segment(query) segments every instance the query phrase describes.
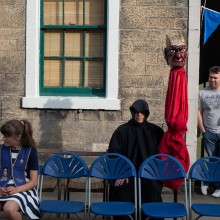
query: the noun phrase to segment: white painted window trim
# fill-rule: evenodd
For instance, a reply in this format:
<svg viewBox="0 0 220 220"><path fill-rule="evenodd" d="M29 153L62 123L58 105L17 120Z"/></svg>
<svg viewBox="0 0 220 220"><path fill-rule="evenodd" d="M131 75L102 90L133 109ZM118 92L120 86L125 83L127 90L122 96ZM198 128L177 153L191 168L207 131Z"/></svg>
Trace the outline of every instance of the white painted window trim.
<svg viewBox="0 0 220 220"><path fill-rule="evenodd" d="M25 97L22 97L22 107L27 108L38 108L42 109L46 108L57 109L89 109L120 110L120 101L118 98L118 64L119 42L119 7L120 1L116 0L108 0L107 41L107 60L106 64L107 68L106 75L106 97L73 97L65 96L67 97L59 96L39 96L39 60L40 26L40 0L28 0L27 3L26 30L26 84Z"/></svg>
<svg viewBox="0 0 220 220"><path fill-rule="evenodd" d="M200 46L200 21L201 5L201 1L189 0L189 14L188 45L188 61L187 66L188 80L188 94L189 110L188 125L187 123L188 130L186 134L186 142L187 146L190 156L190 160L191 164L196 161L197 157L196 149L197 143L197 119L198 101L199 79L199 68Z"/></svg>

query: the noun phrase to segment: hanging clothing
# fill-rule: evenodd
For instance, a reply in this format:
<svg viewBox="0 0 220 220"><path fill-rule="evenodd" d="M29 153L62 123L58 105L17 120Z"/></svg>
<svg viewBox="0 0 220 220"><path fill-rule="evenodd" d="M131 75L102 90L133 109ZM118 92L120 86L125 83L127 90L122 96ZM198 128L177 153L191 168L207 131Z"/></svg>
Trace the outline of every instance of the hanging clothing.
<svg viewBox="0 0 220 220"><path fill-rule="evenodd" d="M178 69L171 69L169 77L168 88L166 96L165 109L165 119L168 129L164 134L159 147L159 153L166 154L173 156L181 162L184 167L186 172L188 171L190 163L189 153L185 143L184 136L187 130L188 112L188 100L187 79L185 70L183 67ZM178 190L183 180L184 179L177 179L179 180L164 181L164 184L168 187L174 190Z"/></svg>

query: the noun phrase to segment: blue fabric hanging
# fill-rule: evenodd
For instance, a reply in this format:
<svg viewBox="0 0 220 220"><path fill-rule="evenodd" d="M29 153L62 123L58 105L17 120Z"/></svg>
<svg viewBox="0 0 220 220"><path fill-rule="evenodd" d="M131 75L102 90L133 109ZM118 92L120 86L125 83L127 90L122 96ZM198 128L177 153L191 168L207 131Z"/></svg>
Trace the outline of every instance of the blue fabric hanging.
<svg viewBox="0 0 220 220"><path fill-rule="evenodd" d="M204 40L203 44L205 44L208 39L211 35L217 28L220 23L220 13L218 12L204 7Z"/></svg>

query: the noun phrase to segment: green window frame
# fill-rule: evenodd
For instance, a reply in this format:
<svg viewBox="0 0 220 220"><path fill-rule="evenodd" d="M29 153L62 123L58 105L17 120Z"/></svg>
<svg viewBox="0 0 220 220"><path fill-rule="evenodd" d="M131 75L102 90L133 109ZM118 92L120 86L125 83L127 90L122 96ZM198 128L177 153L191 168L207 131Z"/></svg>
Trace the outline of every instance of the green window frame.
<svg viewBox="0 0 220 220"><path fill-rule="evenodd" d="M107 5L106 0L41 0L40 31L40 96L70 96L93 97L93 96L104 97L106 88L106 55L107 15Z"/></svg>

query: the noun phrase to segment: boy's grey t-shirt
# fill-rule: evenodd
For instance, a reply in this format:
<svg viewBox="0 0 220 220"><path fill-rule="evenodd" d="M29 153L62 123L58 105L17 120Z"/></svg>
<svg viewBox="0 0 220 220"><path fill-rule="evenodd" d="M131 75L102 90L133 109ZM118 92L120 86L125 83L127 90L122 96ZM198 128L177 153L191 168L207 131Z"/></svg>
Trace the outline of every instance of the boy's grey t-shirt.
<svg viewBox="0 0 220 220"><path fill-rule="evenodd" d="M214 133L220 133L220 89L218 90L212 90L209 86L199 91L199 109L203 110L202 111L203 121L206 131L207 130Z"/></svg>

